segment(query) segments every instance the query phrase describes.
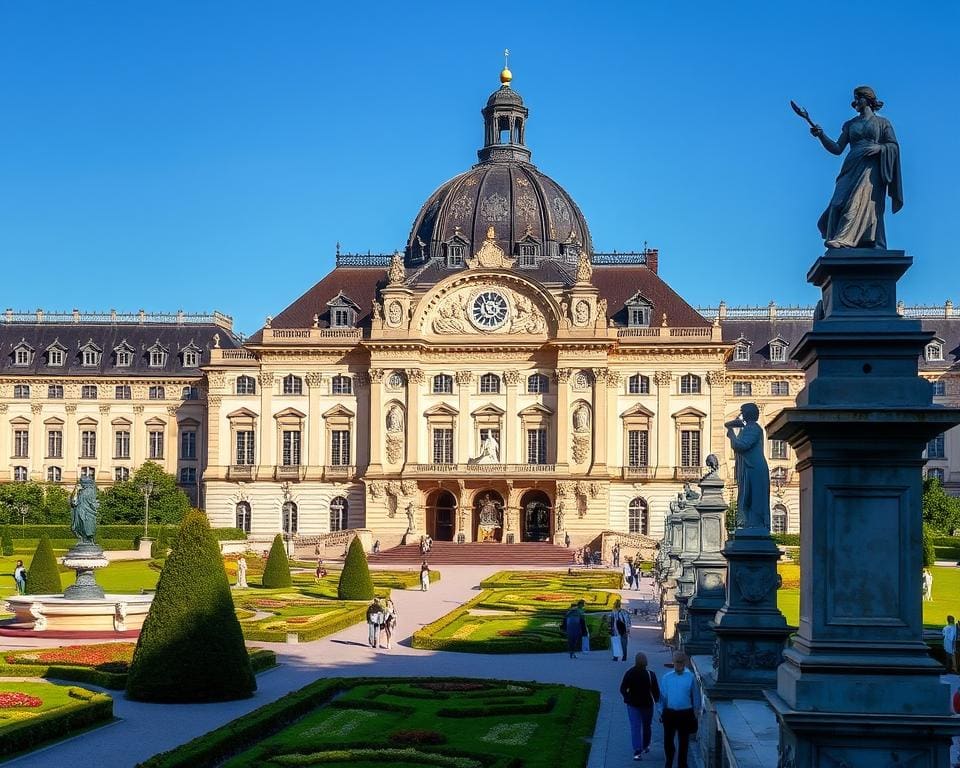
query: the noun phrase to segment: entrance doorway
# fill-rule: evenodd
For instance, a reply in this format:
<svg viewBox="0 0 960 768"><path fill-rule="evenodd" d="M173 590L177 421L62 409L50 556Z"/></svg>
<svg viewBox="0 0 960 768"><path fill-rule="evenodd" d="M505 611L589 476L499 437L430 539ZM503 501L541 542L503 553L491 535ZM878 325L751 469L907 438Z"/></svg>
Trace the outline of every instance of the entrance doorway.
<svg viewBox="0 0 960 768"><path fill-rule="evenodd" d="M452 493L441 490L433 493L427 498L426 515L426 532L433 539L437 541L453 541L454 531L456 501Z"/></svg>
<svg viewBox="0 0 960 768"><path fill-rule="evenodd" d="M479 542L484 541L493 541L500 542L503 538L503 515L504 505L502 495L492 490L484 490L477 493L474 499L473 508L473 520L474 540Z"/></svg>
<svg viewBox="0 0 960 768"><path fill-rule="evenodd" d="M541 491L528 491L521 499L521 540L535 542L549 541L551 530L551 508L549 496Z"/></svg>

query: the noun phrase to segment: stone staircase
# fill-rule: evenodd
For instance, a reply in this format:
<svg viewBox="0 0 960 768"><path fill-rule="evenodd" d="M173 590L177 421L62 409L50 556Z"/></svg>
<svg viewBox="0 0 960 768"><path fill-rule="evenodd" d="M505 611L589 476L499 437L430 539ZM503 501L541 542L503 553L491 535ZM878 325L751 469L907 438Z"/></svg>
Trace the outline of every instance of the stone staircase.
<svg viewBox="0 0 960 768"><path fill-rule="evenodd" d="M368 554L369 564L378 566L419 565L424 558L431 566L448 564L477 565L488 564L541 567L546 568L571 566L574 562L574 550L548 543L525 542L513 544L503 544L490 542L457 544L450 542L434 542L432 549L425 557L421 556L418 544L403 545L374 554Z"/></svg>

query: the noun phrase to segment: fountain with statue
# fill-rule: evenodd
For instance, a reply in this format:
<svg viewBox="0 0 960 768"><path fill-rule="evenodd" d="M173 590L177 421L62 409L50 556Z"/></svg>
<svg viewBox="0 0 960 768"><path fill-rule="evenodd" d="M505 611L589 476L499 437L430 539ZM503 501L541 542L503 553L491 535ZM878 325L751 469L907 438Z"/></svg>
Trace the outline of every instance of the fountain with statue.
<svg viewBox="0 0 960 768"><path fill-rule="evenodd" d="M71 497L72 529L78 540L62 559L62 564L76 572L75 582L61 594L21 595L9 597L6 601L14 615L13 620L0 626L0 635L28 635L58 637L129 637L138 635L152 602L152 595L106 594L96 580L95 571L110 565L103 550L95 541L99 503L94 478L83 477Z"/></svg>

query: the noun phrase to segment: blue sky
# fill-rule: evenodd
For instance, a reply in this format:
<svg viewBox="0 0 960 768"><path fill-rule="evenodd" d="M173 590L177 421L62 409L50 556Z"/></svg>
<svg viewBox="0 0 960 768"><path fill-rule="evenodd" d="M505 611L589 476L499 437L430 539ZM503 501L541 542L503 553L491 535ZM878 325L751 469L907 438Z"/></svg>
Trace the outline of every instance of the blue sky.
<svg viewBox="0 0 960 768"><path fill-rule="evenodd" d="M693 304L813 303L818 295L803 277L822 247L814 224L832 191L840 160L824 152L787 105L793 97L834 137L849 116L852 86L874 85L901 140L906 207L887 221L889 245L912 253L917 261L900 286L908 303L957 301L958 115L957 5L870 2L683 4L641 2L463 3L179 2L146 3L6 1L0 5L0 256L4 278L0 304L17 309L222 310L234 315L238 329L249 334L328 272L338 240L348 252L402 249L419 206L437 185L473 164L482 138L481 106L497 85L503 47L510 47L514 84L531 111L526 137L536 164L568 189L587 217L597 250L660 248L662 276Z"/></svg>

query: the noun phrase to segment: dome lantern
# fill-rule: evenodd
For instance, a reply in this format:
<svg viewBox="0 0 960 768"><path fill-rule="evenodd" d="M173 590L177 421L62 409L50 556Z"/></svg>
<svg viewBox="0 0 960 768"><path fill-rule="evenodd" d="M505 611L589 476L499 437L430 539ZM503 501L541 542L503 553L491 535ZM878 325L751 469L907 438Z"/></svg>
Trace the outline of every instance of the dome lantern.
<svg viewBox="0 0 960 768"><path fill-rule="evenodd" d="M510 86L513 76L505 60L505 66L500 75L501 87L490 96L482 113L484 120L484 146L478 152L480 163L511 161L530 162L531 152L525 145L525 126L529 111L523 104L522 97ZM509 56L509 52L505 50L505 58Z"/></svg>

